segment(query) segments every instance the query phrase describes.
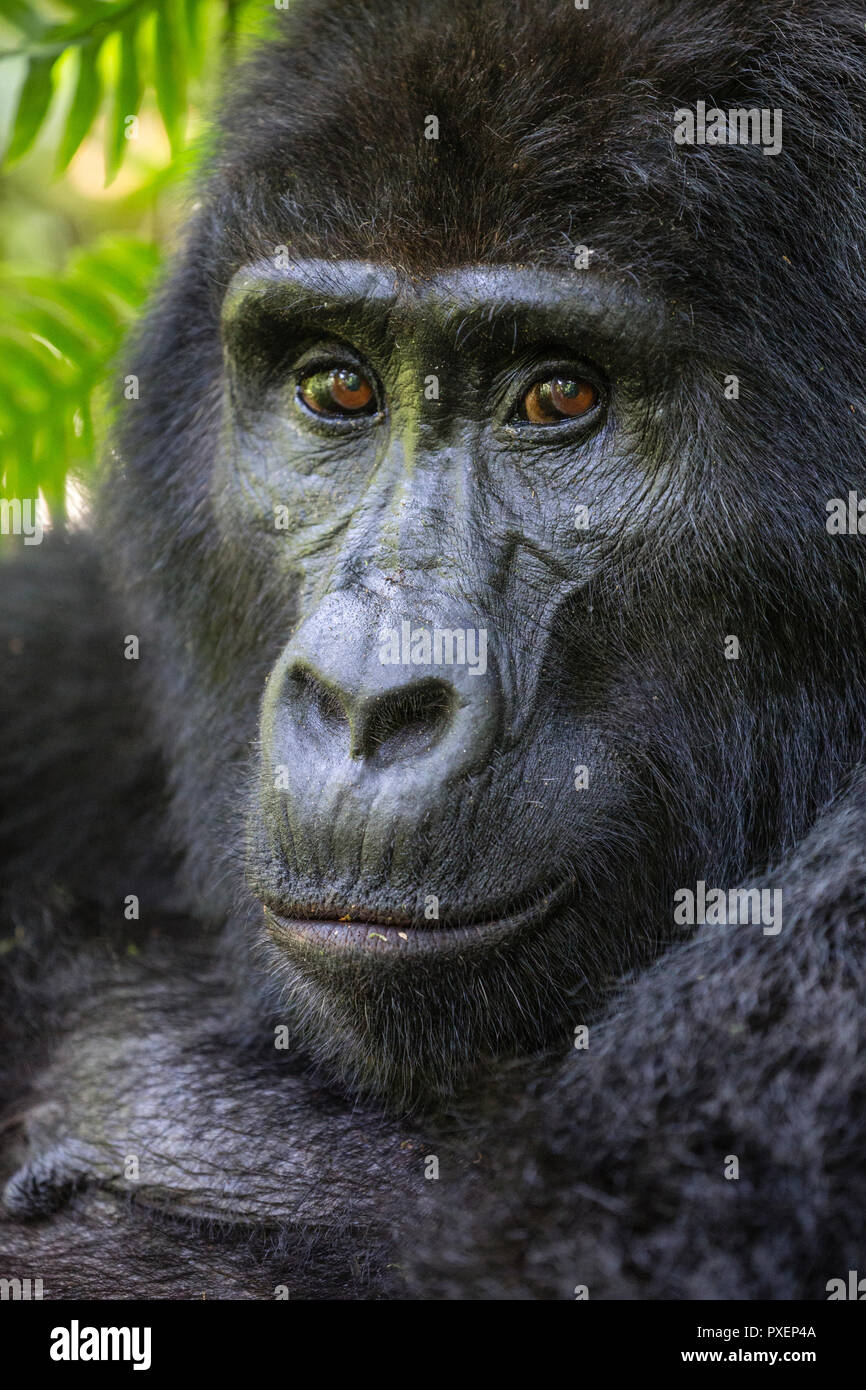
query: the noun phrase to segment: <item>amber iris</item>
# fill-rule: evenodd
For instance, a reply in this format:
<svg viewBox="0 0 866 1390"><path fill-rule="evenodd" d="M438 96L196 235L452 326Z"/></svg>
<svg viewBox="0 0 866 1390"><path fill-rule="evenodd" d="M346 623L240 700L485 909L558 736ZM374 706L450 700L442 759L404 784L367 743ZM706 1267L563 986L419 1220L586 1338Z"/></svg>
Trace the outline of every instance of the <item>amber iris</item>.
<svg viewBox="0 0 866 1390"><path fill-rule="evenodd" d="M374 391L369 381L359 372L351 367L339 367L311 373L301 379L299 393L304 404L317 414L332 416L349 416L372 412L375 408Z"/></svg>
<svg viewBox="0 0 866 1390"><path fill-rule="evenodd" d="M522 403L524 418L532 424L554 424L566 419L578 418L587 414L594 408L598 400L598 390L589 380L556 377L534 383L524 397Z"/></svg>

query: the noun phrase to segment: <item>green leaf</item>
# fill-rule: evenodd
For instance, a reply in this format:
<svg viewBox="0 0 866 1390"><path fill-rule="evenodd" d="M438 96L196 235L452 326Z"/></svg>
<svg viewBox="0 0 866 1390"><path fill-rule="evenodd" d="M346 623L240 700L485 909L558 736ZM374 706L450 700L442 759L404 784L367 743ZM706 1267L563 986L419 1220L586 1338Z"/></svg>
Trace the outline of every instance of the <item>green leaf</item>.
<svg viewBox="0 0 866 1390"><path fill-rule="evenodd" d="M158 263L158 256L155 248L141 243L114 242L81 254L77 262L79 273L91 281L97 281L107 290L118 297L127 306L137 309L146 297L152 276Z"/></svg>
<svg viewBox="0 0 866 1390"><path fill-rule="evenodd" d="M79 69L75 95L66 122L58 153L56 172L60 173L65 169L90 130L99 108L102 95L102 81L98 65L101 40L92 40L79 48Z"/></svg>
<svg viewBox="0 0 866 1390"><path fill-rule="evenodd" d="M6 156L7 164L19 159L30 147L44 122L53 94L52 69L56 60L56 55L32 57L20 92L12 135Z"/></svg>
<svg viewBox="0 0 866 1390"><path fill-rule="evenodd" d="M105 161L106 165L106 185L111 183L119 170L128 142L126 121L128 117L137 115L141 101L142 83L137 46L138 30L135 19L120 30L120 69L112 115L106 127L107 133Z"/></svg>
<svg viewBox="0 0 866 1390"><path fill-rule="evenodd" d="M63 415L50 413L44 418L35 434L33 443L32 466L36 482L44 494L55 525L61 520L65 511L64 501L66 472L65 461L68 456L67 438L71 428L71 415L68 408Z"/></svg>
<svg viewBox="0 0 866 1390"><path fill-rule="evenodd" d="M41 348L42 356L37 356L37 345L33 343L29 349L21 342L4 339L0 341L0 368L5 390L21 393L30 400L30 407L41 410L54 399L58 388L58 379L49 352Z"/></svg>
<svg viewBox="0 0 866 1390"><path fill-rule="evenodd" d="M179 12L179 0L164 0L157 12L154 47L156 98L173 154L177 155L182 150L186 112L186 53L183 29Z"/></svg>
<svg viewBox="0 0 866 1390"><path fill-rule="evenodd" d="M0 13L4 19L25 34L32 37L38 33L42 26L42 22L39 16L27 2L27 0L2 0L0 7Z"/></svg>
<svg viewBox="0 0 866 1390"><path fill-rule="evenodd" d="M79 11L79 17L68 22L57 24L43 24L30 40L30 47L38 47L45 55L49 49L56 58L65 48L93 40L101 42L115 32L134 14L140 17L149 12L163 0L116 0L112 3L95 3L91 0L84 4L68 5Z"/></svg>
<svg viewBox="0 0 866 1390"><path fill-rule="evenodd" d="M199 6L200 0L183 0L183 4L188 44L190 50L194 52L198 49L200 37L200 13Z"/></svg>
<svg viewBox="0 0 866 1390"><path fill-rule="evenodd" d="M146 296L158 256L155 246L135 240L116 237L76 254L62 274L51 276L6 272L0 280L0 294L6 310L4 327L0 328L0 474L10 495L30 495L42 487L56 522L62 515L65 478L70 468L86 469L94 460L109 417L103 385L137 306Z"/></svg>
<svg viewBox="0 0 866 1390"><path fill-rule="evenodd" d="M96 347L99 341L111 338L116 322L116 311L91 282L83 283L78 279L71 277L55 281L39 275L26 278L26 286L37 300L64 310L68 314L73 326L83 328L89 345Z"/></svg>
<svg viewBox="0 0 866 1390"><path fill-rule="evenodd" d="M22 303L14 304L11 310L7 310L6 318L9 324L24 333L35 334L51 343L56 350L69 360L75 362L82 360L90 350L87 340L72 328L50 308L46 308L29 300Z"/></svg>

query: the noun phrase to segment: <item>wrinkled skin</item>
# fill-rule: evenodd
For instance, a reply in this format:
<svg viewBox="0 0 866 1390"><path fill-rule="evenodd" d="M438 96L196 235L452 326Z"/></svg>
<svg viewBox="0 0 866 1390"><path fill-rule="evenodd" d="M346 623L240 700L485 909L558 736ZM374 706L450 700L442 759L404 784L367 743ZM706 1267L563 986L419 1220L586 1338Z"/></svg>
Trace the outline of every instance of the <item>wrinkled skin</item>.
<svg viewBox="0 0 866 1390"><path fill-rule="evenodd" d="M823 1296L823 1281L857 1261L860 957L866 650L863 553L858 537L827 534L826 501L866 487L862 408L862 154L866 35L852 5L719 4L711 26L690 3L581 12L532 0L403 6L311 2L275 19L280 35L246 69L219 122L184 245L120 366L140 379L140 399L125 403L99 497L94 541L113 599L70 544L56 561L26 555L3 622L26 635L26 661L10 665L9 745L0 784L20 813L3 830L18 1049L34 1015L45 1021L39 1057L12 1065L11 1096L26 1120L4 1155L12 1223L45 1222L43 1249L70 1286L54 1212L72 1202L95 1245L93 1194L134 1195L151 1218L186 1222L178 1286L188 1295L208 1262L188 1230L203 1220L282 1233L262 1278L236 1254L205 1276L240 1297L301 1276L296 1237L334 1232L331 1254L306 1285L315 1296L381 1296L392 1289L387 1242L417 1247L405 1285L420 1296L568 1297L583 1268L601 1297ZM674 891L697 883L782 888L783 934L684 938L673 918ZM675 146L672 111L710 93L718 106L778 107L784 73L784 150ZM472 633L477 661L382 661L384 636L405 627ZM717 1202L720 1154L751 1159L742 1205L746 1246ZM118 903L141 893L140 956L127 959ZM444 1155L441 1211L419 1165L428 1152ZM28 908L35 826L48 889ZM55 578L34 596L32 574L57 562L87 579ZM175 1280L160 1255L127 1285ZM58 669L51 729L39 727L48 673ZM126 633L141 636L141 661L118 672ZM137 1187L122 1172L129 1148L145 1157ZM103 627L76 640L75 603ZM595 1039L585 1054L568 1046L581 1024ZM106 1000L98 1027L77 997ZM576 415L550 413L553 400L585 402ZM108 1256L91 1283L102 1291L115 1268ZM423 138L428 113L439 116L440 140ZM15 750L42 747L36 769ZM93 1057L110 1057L97 1087Z"/></svg>

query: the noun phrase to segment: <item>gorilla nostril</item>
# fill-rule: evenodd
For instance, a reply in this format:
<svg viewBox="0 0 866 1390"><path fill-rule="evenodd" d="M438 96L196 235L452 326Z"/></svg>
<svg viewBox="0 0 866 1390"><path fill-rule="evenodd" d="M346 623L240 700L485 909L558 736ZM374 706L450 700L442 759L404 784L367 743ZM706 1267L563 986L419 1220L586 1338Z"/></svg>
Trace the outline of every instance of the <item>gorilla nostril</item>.
<svg viewBox="0 0 866 1390"><path fill-rule="evenodd" d="M450 725L456 708L457 692L447 682L432 679L384 693L370 700L357 722L352 756L363 756L381 762L391 762L421 755L429 751Z"/></svg>
<svg viewBox="0 0 866 1390"><path fill-rule="evenodd" d="M345 727L348 723L347 713L337 694L305 667L298 665L290 673L291 702L295 720L299 726L333 732L340 726Z"/></svg>

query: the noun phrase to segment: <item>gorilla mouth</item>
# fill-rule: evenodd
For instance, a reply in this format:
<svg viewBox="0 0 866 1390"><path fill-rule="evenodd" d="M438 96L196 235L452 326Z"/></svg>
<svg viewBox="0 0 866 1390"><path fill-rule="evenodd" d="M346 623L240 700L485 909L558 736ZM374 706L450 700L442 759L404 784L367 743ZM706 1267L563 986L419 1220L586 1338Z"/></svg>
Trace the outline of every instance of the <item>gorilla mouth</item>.
<svg viewBox="0 0 866 1390"><path fill-rule="evenodd" d="M540 926L565 904L574 890L574 882L570 880L553 889L524 896L521 904L504 914L492 912L473 921L448 927L414 923L408 918L402 923L397 913L388 914L388 920L373 912L363 916L347 914L335 919L333 906L319 912L307 908L301 915L295 911L278 911L268 903L264 903L265 926L274 942L285 947L313 946L319 951L375 955L440 953L459 950Z"/></svg>

